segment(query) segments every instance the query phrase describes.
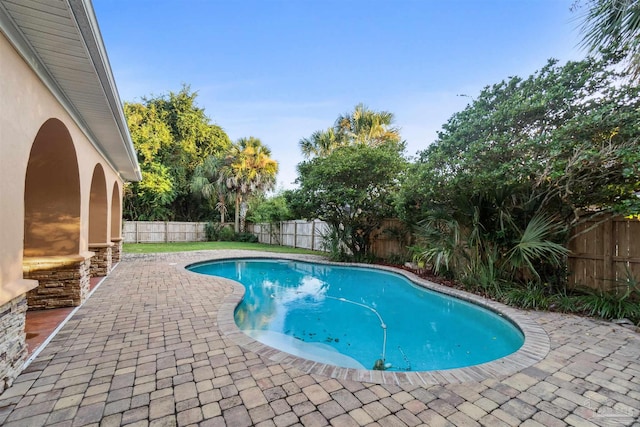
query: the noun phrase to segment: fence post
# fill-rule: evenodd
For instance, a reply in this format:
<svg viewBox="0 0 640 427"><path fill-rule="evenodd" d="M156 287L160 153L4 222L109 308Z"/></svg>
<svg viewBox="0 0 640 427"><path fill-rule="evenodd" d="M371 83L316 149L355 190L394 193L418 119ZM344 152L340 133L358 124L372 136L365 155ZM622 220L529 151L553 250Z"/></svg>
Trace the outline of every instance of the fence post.
<svg viewBox="0 0 640 427"><path fill-rule="evenodd" d="M139 243L139 234L138 225L138 221L135 221L135 236L136 243Z"/></svg>
<svg viewBox="0 0 640 427"><path fill-rule="evenodd" d="M293 247L296 248L297 248L297 221L294 221L294 236Z"/></svg>
<svg viewBox="0 0 640 427"><path fill-rule="evenodd" d="M603 279L601 284L599 287L602 289L606 289L612 287L606 282L615 279L615 274L613 262L613 224L614 220L612 216L608 221L603 224L603 262Z"/></svg>
<svg viewBox="0 0 640 427"><path fill-rule="evenodd" d="M315 220L312 220L311 225L311 250L315 250Z"/></svg>
<svg viewBox="0 0 640 427"><path fill-rule="evenodd" d="M168 234L167 225L167 221L164 221L164 240L166 244L168 241Z"/></svg>

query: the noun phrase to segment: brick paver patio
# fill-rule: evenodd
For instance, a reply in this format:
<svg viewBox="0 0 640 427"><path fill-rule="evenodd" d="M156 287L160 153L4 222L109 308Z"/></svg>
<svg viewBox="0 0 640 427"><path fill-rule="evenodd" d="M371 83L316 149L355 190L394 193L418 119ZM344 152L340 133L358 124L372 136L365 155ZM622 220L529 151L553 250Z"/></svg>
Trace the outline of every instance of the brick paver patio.
<svg viewBox="0 0 640 427"><path fill-rule="evenodd" d="M253 342L239 340L218 324L237 292L237 286L226 280L194 274L182 269L185 264L215 257L257 255L253 252L220 251L127 256L36 358L0 398L0 424L7 426L57 425L62 426L170 426L177 425L224 426L324 426L413 426L418 425L441 426L593 426L640 425L640 334L610 323L555 313L519 312L546 331L550 350L528 366L512 366L510 373L474 380L438 377L439 384L362 382L332 374L325 376L291 364L275 351L272 357Z"/></svg>

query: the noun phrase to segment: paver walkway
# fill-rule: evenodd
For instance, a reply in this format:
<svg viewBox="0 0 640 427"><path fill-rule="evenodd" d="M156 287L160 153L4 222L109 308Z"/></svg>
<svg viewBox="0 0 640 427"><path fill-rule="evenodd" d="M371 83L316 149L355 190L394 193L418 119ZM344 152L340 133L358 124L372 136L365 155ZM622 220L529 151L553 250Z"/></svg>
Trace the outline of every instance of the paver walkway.
<svg viewBox="0 0 640 427"><path fill-rule="evenodd" d="M241 256L248 252L213 252L127 256L7 391L0 398L0 424L7 426L59 425L64 426L115 426L119 425L152 426L194 425L207 426L290 426L357 426L361 425L402 426L426 425L433 426L551 426L640 425L640 337L637 333L606 322L553 313L526 313L548 333L552 349L542 360L511 375L470 382L439 384L433 386L373 384L309 374L253 353L221 332L218 326L218 310L235 287L228 281L187 272L181 267L187 263L228 255Z"/></svg>

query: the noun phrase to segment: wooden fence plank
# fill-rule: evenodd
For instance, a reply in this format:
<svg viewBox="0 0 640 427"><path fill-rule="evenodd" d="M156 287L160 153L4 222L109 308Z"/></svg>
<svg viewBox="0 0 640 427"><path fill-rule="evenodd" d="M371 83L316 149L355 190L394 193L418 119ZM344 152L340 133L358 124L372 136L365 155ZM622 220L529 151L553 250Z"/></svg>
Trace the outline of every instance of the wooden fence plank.
<svg viewBox="0 0 640 427"><path fill-rule="evenodd" d="M583 286L595 289L611 290L625 281L629 272L636 280L640 279L640 220L620 217L614 217L604 221L587 221L577 227L574 232L576 237L569 244L570 253L568 261L570 275L569 280L570 286ZM595 228L586 232L591 226Z"/></svg>
<svg viewBox="0 0 640 427"><path fill-rule="evenodd" d="M125 243L156 243L179 242L206 241L205 222L173 222L151 221L124 221L123 226L123 238Z"/></svg>

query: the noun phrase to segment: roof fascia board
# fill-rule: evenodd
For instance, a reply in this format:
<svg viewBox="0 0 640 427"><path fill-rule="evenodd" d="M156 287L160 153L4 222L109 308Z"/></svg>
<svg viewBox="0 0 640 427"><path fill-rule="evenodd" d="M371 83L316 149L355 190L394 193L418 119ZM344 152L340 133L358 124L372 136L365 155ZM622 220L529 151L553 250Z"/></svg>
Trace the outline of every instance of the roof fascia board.
<svg viewBox="0 0 640 427"><path fill-rule="evenodd" d="M108 103L122 140L127 152L133 170L138 180L142 179L136 152L130 136L127 124L109 61L94 10L89 0L67 0L76 22L79 31L95 72L99 79L103 93Z"/></svg>
<svg viewBox="0 0 640 427"><path fill-rule="evenodd" d="M35 50L21 32L1 2L0 3L0 30L5 36L50 92L58 102L69 114L81 131L114 171L115 171L122 180L127 180L104 152L97 140L80 114L48 71L47 67L43 64ZM136 177L141 180L141 174L136 160L133 164ZM130 151L128 144L127 144L127 151Z"/></svg>

